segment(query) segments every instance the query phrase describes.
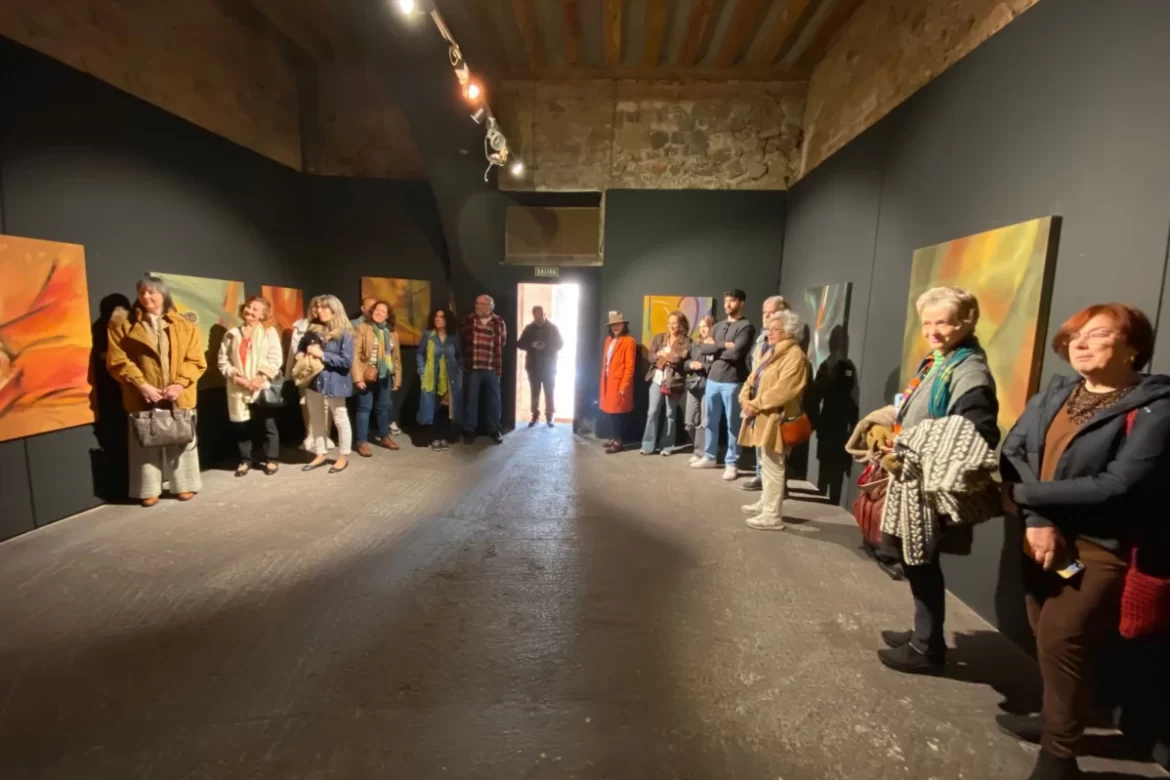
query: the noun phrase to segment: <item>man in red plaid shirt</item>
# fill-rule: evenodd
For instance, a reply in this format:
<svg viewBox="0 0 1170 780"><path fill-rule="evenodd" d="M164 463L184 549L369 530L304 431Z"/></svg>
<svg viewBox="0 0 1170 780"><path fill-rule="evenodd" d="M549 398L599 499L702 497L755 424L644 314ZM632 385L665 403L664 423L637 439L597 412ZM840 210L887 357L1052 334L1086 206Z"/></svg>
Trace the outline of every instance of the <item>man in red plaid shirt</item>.
<svg viewBox="0 0 1170 780"><path fill-rule="evenodd" d="M501 395L500 382L503 372L502 357L506 334L506 325L502 317L494 313L494 301L489 295L480 295L475 302L475 313L467 315L459 329L467 372L465 413L463 419L465 444L473 444L477 432L481 391L486 392L488 400L488 418L486 422L489 434L494 443L499 444L503 441L501 431Z"/></svg>

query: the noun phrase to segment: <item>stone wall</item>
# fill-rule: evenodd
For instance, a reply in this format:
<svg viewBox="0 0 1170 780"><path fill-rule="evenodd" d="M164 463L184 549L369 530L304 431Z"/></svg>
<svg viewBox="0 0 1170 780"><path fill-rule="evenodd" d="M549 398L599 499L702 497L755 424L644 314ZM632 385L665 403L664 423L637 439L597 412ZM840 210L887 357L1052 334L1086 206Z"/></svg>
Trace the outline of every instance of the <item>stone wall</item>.
<svg viewBox="0 0 1170 780"><path fill-rule="evenodd" d="M1033 0L866 0L849 20L811 76L804 120L804 144L794 169L794 180L804 175L1037 2Z"/></svg>
<svg viewBox="0 0 1170 780"><path fill-rule="evenodd" d="M804 108L804 84L767 82L675 82L624 80L503 83L493 103L510 144L527 165L524 179L501 176L502 189L550 191L602 191L612 188L647 189L782 189L788 186L789 166L800 139L800 125Z"/></svg>
<svg viewBox="0 0 1170 780"><path fill-rule="evenodd" d="M384 79L365 61L345 61L319 67L317 74L316 105L316 133L306 133L306 170L311 173L330 176L400 179L425 179L420 153L416 145L406 116L390 92Z"/></svg>
<svg viewBox="0 0 1170 780"><path fill-rule="evenodd" d="M301 148L296 69L283 56L281 42L262 24L249 24L230 13L227 3L193 0L181 2L150 2L146 0L4 0L0 17L0 34L76 68L234 142L291 167L301 168Z"/></svg>

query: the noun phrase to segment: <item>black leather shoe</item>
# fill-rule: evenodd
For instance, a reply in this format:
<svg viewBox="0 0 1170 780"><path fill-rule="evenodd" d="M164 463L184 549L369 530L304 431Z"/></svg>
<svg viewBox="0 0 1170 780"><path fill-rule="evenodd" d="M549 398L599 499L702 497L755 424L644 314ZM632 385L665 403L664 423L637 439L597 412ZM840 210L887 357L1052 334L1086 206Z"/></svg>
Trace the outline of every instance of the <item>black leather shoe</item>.
<svg viewBox="0 0 1170 780"><path fill-rule="evenodd" d="M877 655L882 664L896 671L912 674L936 674L945 668L945 653L925 653L919 650L911 642L899 647L878 651Z"/></svg>
<svg viewBox="0 0 1170 780"><path fill-rule="evenodd" d="M1086 777L1080 770L1075 757L1063 758L1057 757L1041 749L1037 762L1027 780L1079 780Z"/></svg>
<svg viewBox="0 0 1170 780"><path fill-rule="evenodd" d="M555 424L553 420L548 420L547 423L547 427L550 428L554 428Z"/></svg>
<svg viewBox="0 0 1170 780"><path fill-rule="evenodd" d="M894 649L909 644L913 637L913 631L882 631L881 636L882 640L889 648Z"/></svg>
<svg viewBox="0 0 1170 780"><path fill-rule="evenodd" d="M493 443L498 445L503 443L503 437L501 433L497 431L491 434L490 438Z"/></svg>
<svg viewBox="0 0 1170 780"><path fill-rule="evenodd" d="M527 427L532 428L536 426L538 421L534 417L529 423Z"/></svg>
<svg viewBox="0 0 1170 780"><path fill-rule="evenodd" d="M322 459L320 463L311 463L307 465L303 466L302 471L306 472L318 469L329 465L329 460Z"/></svg>
<svg viewBox="0 0 1170 780"><path fill-rule="evenodd" d="M1037 715L1017 715L1004 713L996 716L995 720L999 730L1016 739L1033 744L1039 744L1041 737L1043 726L1042 718Z"/></svg>

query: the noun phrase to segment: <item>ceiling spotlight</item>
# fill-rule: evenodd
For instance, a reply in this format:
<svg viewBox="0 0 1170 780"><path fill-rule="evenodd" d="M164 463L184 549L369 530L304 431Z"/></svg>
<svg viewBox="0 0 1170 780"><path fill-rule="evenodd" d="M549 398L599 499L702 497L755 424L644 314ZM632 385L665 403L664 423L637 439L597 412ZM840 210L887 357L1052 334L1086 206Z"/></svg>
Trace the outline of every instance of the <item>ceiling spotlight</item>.
<svg viewBox="0 0 1170 780"><path fill-rule="evenodd" d="M396 0L396 3L400 11L404 14L413 14L416 9L416 4L415 0Z"/></svg>
<svg viewBox="0 0 1170 780"><path fill-rule="evenodd" d="M463 90L465 98L473 103L479 101L483 95L483 90L480 84L474 80L469 80L464 86Z"/></svg>
<svg viewBox="0 0 1170 780"><path fill-rule="evenodd" d="M525 172L525 168L524 164L520 159L515 159L510 166L510 172L513 177L520 178L524 176Z"/></svg>
<svg viewBox="0 0 1170 780"><path fill-rule="evenodd" d="M485 105L481 105L469 116L478 124L482 124L487 114L487 108Z"/></svg>

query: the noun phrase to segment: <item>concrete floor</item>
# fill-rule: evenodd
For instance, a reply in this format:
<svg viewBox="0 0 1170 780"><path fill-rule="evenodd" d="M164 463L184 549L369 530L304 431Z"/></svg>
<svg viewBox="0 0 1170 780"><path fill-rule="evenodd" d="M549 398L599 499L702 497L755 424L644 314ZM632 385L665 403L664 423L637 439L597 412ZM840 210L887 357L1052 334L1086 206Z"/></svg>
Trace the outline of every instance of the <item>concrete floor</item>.
<svg viewBox="0 0 1170 780"><path fill-rule="evenodd" d="M809 521L783 534L750 531L737 510L747 494L720 481L720 472L690 472L683 457L606 456L562 427L516 431L502 446L375 453L337 477L287 466L275 478L208 472L203 494L190 504L105 507L0 545L0 778L21 778L339 778L540 778L811 780L829 778L1013 779L1027 776L1035 750L996 732L992 721L1005 692L1021 698L1035 694L1031 661L960 603L950 604L957 667L949 678L910 678L881 669L874 656L879 629L907 626L909 593L857 555L857 532L847 514L819 504L791 502L790 515ZM1096 761L1103 777L1157 776L1149 767Z"/></svg>

